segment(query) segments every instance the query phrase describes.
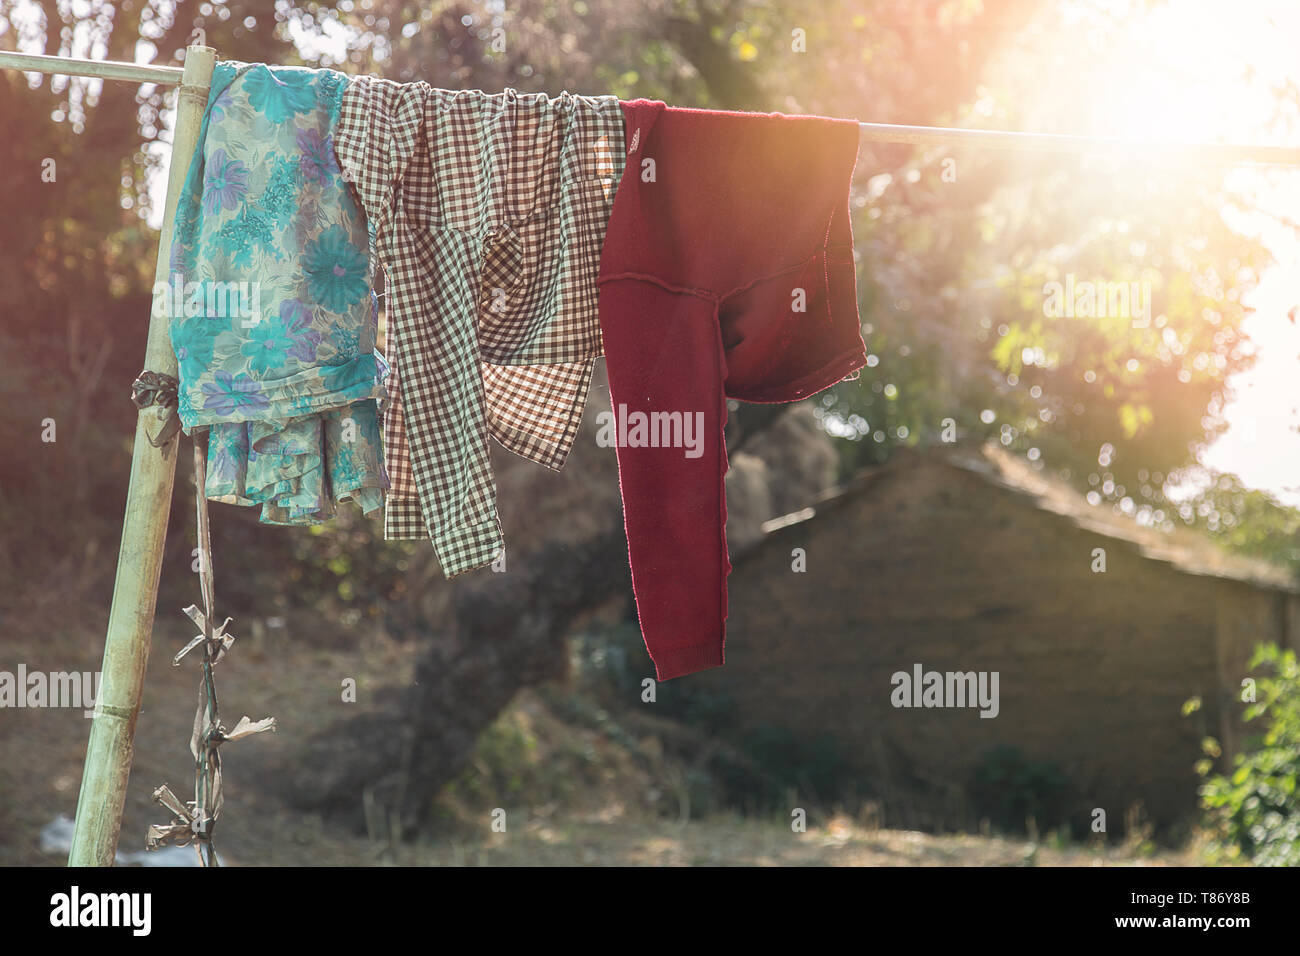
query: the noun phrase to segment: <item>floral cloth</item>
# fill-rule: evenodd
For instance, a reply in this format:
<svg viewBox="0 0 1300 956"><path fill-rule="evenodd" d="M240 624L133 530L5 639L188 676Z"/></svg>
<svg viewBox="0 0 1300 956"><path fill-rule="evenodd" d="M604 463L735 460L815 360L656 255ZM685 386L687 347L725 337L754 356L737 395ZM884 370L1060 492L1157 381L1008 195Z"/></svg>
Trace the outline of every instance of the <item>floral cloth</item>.
<svg viewBox="0 0 1300 956"><path fill-rule="evenodd" d="M225 62L217 63L197 150L182 187L171 254L171 281L165 293L179 372L179 415L186 431L209 428L207 497L235 504L262 505L261 521L277 524L314 524L335 514L335 502L352 498L367 514L380 506L387 487L376 398L385 398L386 364L376 351L377 305L372 289L366 221L337 166L331 137L348 77L336 71Z"/></svg>

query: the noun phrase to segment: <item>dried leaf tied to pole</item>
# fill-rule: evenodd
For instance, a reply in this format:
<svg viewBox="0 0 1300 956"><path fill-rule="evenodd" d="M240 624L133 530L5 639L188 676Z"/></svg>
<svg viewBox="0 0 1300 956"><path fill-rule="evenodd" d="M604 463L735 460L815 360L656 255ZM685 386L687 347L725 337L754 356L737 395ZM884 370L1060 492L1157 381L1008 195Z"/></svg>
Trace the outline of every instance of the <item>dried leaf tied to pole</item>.
<svg viewBox="0 0 1300 956"><path fill-rule="evenodd" d="M154 799L174 814L171 824L149 826L145 844L151 851L169 843L183 846L193 843L202 866L218 866L211 836L223 805L220 744L275 729L275 719L271 717L255 721L244 715L231 731L221 725L214 676L215 665L222 660L235 640L226 630L231 618L214 627L214 594L207 501L205 487L207 461L205 436L196 431L193 437L199 553L199 573L203 610L192 604L183 611L201 631L172 658L175 667L195 648L202 647L202 675L190 746L195 763L195 794L193 802L184 803L164 784L153 793Z"/></svg>

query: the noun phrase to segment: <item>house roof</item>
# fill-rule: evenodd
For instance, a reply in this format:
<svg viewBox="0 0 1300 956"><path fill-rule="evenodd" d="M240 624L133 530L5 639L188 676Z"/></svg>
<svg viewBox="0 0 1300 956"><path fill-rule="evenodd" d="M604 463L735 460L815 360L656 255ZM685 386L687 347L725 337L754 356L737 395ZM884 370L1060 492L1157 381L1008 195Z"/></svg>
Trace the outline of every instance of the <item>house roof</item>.
<svg viewBox="0 0 1300 956"><path fill-rule="evenodd" d="M976 475L994 487L1013 493L1035 508L1060 516L1082 530L1133 545L1143 557L1167 563L1183 573L1241 581L1258 587L1300 594L1300 583L1287 569L1265 561L1228 553L1197 532L1182 527L1168 532L1144 526L1106 506L1093 506L1068 483L995 444L977 445L936 445L923 449L898 449L888 464L865 469L844 485L821 493L809 507L773 519L761 525L765 535L756 545L782 529L807 521L862 493L888 475L917 462L929 460Z"/></svg>

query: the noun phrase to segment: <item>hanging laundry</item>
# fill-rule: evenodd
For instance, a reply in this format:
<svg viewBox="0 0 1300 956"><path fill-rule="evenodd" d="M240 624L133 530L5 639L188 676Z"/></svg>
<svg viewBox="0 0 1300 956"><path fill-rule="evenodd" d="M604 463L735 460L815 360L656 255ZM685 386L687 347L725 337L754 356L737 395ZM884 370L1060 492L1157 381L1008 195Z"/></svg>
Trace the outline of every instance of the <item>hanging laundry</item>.
<svg viewBox="0 0 1300 956"><path fill-rule="evenodd" d="M723 437L727 397L752 402L794 402L834 384L865 364L865 347L860 334L848 192L857 154L858 128L855 122L810 117L675 109L655 101L623 102L629 153L608 228L600 269L600 319L617 432L616 446L633 585L642 632L660 681L723 664L728 571L724 477L728 465Z"/></svg>
<svg viewBox="0 0 1300 956"><path fill-rule="evenodd" d="M365 217L342 178L330 139L349 77L336 71L225 62L216 65L196 153L180 192L171 257L170 333L180 369L179 415L185 430L209 429L206 496L230 503L262 506L261 521L278 524L314 524L335 514L335 502L352 498L367 514L380 506L388 480L383 467L377 400L385 395L386 364L376 351L377 305L372 291Z"/></svg>
<svg viewBox="0 0 1300 956"><path fill-rule="evenodd" d="M624 156L622 115L616 97L446 91L427 85L358 77L345 91L334 147L369 216L376 255L387 271L386 357L393 369L384 420L386 462L393 484L386 504L386 538L430 537L446 577L489 564L503 549L487 440L489 434L510 451L556 470L563 466L578 430L595 359L601 352L596 283L600 250Z"/></svg>

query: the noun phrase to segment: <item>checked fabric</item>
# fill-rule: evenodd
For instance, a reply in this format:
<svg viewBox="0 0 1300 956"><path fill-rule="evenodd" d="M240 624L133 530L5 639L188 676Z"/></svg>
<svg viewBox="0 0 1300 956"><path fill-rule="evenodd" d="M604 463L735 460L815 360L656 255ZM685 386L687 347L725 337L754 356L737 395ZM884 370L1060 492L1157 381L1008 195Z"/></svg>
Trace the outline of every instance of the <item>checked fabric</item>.
<svg viewBox="0 0 1300 956"><path fill-rule="evenodd" d="M595 359L601 352L596 280L605 231L624 160L624 125L617 97L445 91L422 82L404 83L358 76L345 91L334 139L337 156L369 217L373 252L387 274L387 356L391 369L384 418L385 461L391 483L384 522L386 539L429 537L447 578L489 563L504 549L487 441L489 434L511 452L556 470L562 468L578 430Z"/></svg>

